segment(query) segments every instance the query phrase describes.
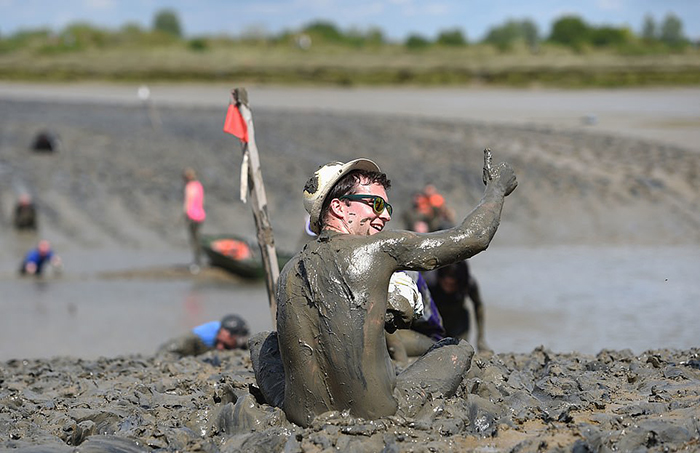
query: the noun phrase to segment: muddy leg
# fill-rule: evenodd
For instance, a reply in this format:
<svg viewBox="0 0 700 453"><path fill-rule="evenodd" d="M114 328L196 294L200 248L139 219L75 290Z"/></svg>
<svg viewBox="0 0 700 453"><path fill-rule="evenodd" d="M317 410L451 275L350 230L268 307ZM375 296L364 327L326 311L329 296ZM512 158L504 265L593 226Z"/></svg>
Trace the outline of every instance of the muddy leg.
<svg viewBox="0 0 700 453"><path fill-rule="evenodd" d="M406 349L398 335L397 336L398 331L393 333L385 333L386 342L390 357L395 361L399 363L401 366L405 366L408 362L408 355L407 357Z"/></svg>
<svg viewBox="0 0 700 453"><path fill-rule="evenodd" d="M487 344L485 340L484 306L481 297L478 284L474 278L470 275L468 286L468 295L473 304L477 331L477 340L476 345L479 352L493 352Z"/></svg>
<svg viewBox="0 0 700 453"><path fill-rule="evenodd" d="M403 345L405 352L408 357L419 357L425 354L436 342L429 337L413 330L398 330L394 333L400 340Z"/></svg>
<svg viewBox="0 0 700 453"><path fill-rule="evenodd" d="M254 370L256 381L267 403L273 406L281 408L283 407L285 389L285 377L284 370L279 349L277 332L261 332L252 336L249 341L249 348Z"/></svg>
<svg viewBox="0 0 700 453"><path fill-rule="evenodd" d="M450 338L445 338L437 343L423 356L416 361L397 377L394 393L399 405L399 414L410 417L416 414L427 400L429 394L441 394L447 397L453 396L458 388L465 374L469 370L474 353L474 349L467 341Z"/></svg>

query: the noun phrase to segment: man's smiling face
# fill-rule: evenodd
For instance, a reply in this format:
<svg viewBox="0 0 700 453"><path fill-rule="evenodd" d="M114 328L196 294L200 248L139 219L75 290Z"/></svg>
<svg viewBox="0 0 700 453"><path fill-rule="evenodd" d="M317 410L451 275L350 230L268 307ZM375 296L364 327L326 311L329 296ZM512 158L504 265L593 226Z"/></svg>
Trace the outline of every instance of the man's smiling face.
<svg viewBox="0 0 700 453"><path fill-rule="evenodd" d="M374 212L372 199L366 199L364 200L344 200L347 204L348 202L345 221L351 234L362 235L372 235L382 231L386 224L392 219L386 207L381 213L377 214ZM360 183L355 193L356 194L378 195L388 202L386 191L382 185L377 183L366 184Z"/></svg>

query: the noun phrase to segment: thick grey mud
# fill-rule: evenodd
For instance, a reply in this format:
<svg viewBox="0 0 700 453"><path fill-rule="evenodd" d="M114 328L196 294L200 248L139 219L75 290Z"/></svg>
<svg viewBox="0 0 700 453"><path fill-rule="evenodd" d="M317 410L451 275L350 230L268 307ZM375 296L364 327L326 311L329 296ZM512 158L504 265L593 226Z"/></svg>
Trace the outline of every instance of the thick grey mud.
<svg viewBox="0 0 700 453"><path fill-rule="evenodd" d="M0 364L0 450L41 451L270 451L465 451L532 451L551 450L606 451L699 449L700 348L677 350L654 350L636 355L626 351L603 351L596 355L552 353L539 348L528 354L477 356L455 395L447 398L430 394L422 410L409 417L392 416L372 421L353 418L341 413L326 413L305 429L289 423L280 409L258 402L250 357L245 352L211 353L193 359L119 355L95 360L68 358L8 361ZM482 149L489 145L498 158L513 163L522 185L509 200L498 239L506 245L542 244L611 245L698 244L700 164L696 153L680 148L602 134L567 132L527 126L512 128L487 124L303 112L290 113L259 109L255 113L262 163L277 243L293 249L304 225L302 204L290 202L311 172L326 161L358 158L358 150L366 150L393 179L391 203L406 206L415 187L436 180L459 213L465 214L482 196ZM145 111L128 107L9 101L0 103L3 119L0 147L0 200L3 225L9 225L9 211L20 187L31 190L41 210L41 229L66 251L119 246L148 250L186 246L183 226L179 221L182 167L194 164L206 182L209 211L208 232L254 231L248 206L238 205L239 148L221 131L222 109L161 109L162 133L151 130ZM49 127L59 132L63 146L54 157L34 155L26 149L37 131ZM12 237L6 234L3 228L1 256L15 269ZM145 275L137 269L128 275Z"/></svg>
<svg viewBox="0 0 700 453"><path fill-rule="evenodd" d="M58 358L50 360L16 360L4 363L0 372L0 449L4 450L57 452L80 451L140 452L151 451L268 452L353 451L461 451L476 447L491 451L550 451L561 449L583 451L674 451L700 448L700 349L679 351L659 350L636 356L626 351L603 351L594 356L575 354L557 354L538 348L530 354L503 354L475 357L472 366L454 396L427 395L426 405L411 417L393 416L368 421L332 411L316 418L311 426L304 429L287 421L282 410L259 402L250 360L246 351L213 352L194 358L126 356L93 360Z"/></svg>

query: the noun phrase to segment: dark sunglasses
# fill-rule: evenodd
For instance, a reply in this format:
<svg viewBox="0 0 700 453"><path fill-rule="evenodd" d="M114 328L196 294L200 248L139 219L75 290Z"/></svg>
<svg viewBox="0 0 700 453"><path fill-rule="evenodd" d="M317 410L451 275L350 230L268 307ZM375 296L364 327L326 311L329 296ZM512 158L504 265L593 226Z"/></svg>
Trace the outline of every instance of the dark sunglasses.
<svg viewBox="0 0 700 453"><path fill-rule="evenodd" d="M382 197L377 195L361 194L351 194L349 195L344 195L338 198L353 201L363 201L361 202L369 201L372 207L375 214L380 216L386 208L387 211L390 217L393 212L393 208L391 204L385 201Z"/></svg>

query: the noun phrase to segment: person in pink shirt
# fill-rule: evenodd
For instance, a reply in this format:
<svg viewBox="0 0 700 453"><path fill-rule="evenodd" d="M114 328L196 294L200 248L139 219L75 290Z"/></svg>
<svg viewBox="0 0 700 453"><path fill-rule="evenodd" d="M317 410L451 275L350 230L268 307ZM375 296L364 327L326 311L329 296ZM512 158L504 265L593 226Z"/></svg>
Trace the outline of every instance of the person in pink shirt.
<svg viewBox="0 0 700 453"><path fill-rule="evenodd" d="M204 190L202 185L197 178L195 171L191 168L186 168L183 172L183 179L185 184L184 191L184 201L183 208L186 219L190 243L194 256L194 260L189 269L194 273L199 272L201 264L202 249L199 234L200 228L206 217L204 206Z"/></svg>

